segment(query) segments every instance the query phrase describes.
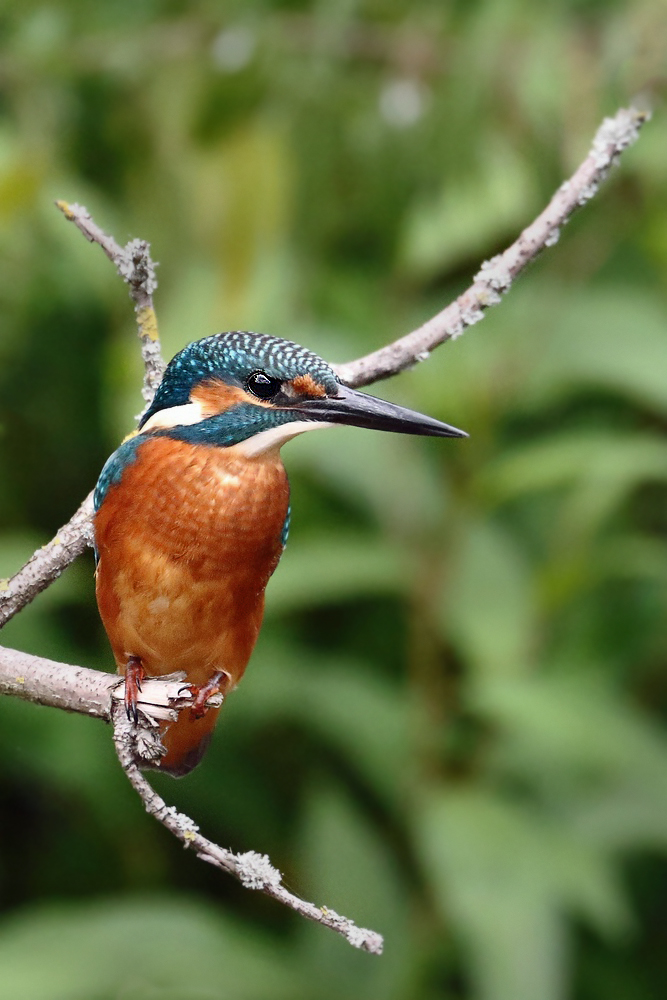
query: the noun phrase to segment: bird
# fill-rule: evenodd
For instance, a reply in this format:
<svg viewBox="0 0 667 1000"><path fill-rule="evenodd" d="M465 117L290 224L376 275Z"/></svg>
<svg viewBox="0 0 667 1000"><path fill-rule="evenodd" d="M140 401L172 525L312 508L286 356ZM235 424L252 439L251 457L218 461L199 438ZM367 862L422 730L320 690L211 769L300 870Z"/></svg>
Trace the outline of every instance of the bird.
<svg viewBox="0 0 667 1000"><path fill-rule="evenodd" d="M94 492L94 536L97 603L119 673L124 675L124 701L129 720L137 721L142 680L182 672L191 698L176 720L159 724L164 756L151 765L177 778L189 773L201 761L210 742L220 708L206 706L212 694L227 695L242 678L261 627L266 586L286 545L290 519L289 483L280 455L281 445L300 434L338 424L417 435L463 438L467 433L442 422L347 386L323 358L288 340L247 331L229 331L192 342L174 356L137 428L105 462Z"/></svg>

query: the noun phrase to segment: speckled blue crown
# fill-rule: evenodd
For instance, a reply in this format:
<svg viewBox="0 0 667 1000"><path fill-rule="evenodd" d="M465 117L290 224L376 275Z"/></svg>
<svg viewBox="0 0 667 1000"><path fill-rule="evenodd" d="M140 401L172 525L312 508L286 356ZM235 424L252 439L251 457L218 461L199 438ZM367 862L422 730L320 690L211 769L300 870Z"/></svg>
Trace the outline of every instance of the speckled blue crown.
<svg viewBox="0 0 667 1000"><path fill-rule="evenodd" d="M317 355L288 340L246 331L233 331L214 335L191 343L177 354L169 363L151 406L142 419L140 427L158 410L188 403L193 386L211 377L219 378L230 384L244 385L245 381L254 371L261 370L270 376L284 380L308 374L329 391L334 391L338 379L329 365Z"/></svg>

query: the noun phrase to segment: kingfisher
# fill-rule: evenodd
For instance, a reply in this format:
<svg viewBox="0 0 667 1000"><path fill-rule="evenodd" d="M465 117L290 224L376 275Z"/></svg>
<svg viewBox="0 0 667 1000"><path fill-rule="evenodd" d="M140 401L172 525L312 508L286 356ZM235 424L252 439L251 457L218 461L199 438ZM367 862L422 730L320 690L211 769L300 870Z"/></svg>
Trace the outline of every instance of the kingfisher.
<svg viewBox="0 0 667 1000"><path fill-rule="evenodd" d="M278 563L286 543L290 518L289 482L280 455L280 446L301 433L340 424L410 434L458 438L468 435L452 426L344 385L329 364L307 349L287 340L245 331L233 331L210 336L189 344L172 359L137 431L122 443L104 465L94 493L97 603L119 672L123 675L127 717L137 719L142 679L184 672L191 700L175 722L161 724L160 737L166 754L154 766L176 777L189 773L201 760L209 744L220 708L206 706L213 694L225 696L239 683L252 653L263 618L265 588Z"/></svg>

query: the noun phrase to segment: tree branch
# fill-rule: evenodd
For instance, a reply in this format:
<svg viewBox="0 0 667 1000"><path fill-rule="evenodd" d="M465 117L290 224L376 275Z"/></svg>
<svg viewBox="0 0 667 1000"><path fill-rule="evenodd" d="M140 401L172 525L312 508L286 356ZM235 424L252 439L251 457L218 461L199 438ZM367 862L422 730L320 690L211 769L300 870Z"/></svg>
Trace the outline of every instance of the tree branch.
<svg viewBox="0 0 667 1000"><path fill-rule="evenodd" d="M165 365L161 355L157 319L152 298L158 284L155 273L156 265L150 255L150 245L146 240L134 239L122 247L96 224L84 206L59 200L55 203L69 221L73 222L88 240L98 244L116 267L119 274L129 287L129 293L134 303L145 371L142 394L146 403L150 402L161 380Z"/></svg>
<svg viewBox="0 0 667 1000"><path fill-rule="evenodd" d="M130 296L134 303L144 368L142 394L146 404L150 403L162 377L165 366L161 353L157 322L152 296L157 286L155 271L156 265L150 255L150 243L135 238L122 247L93 221L85 207L60 200L55 203L69 221L73 222L88 240L98 244L116 267L119 274L129 286ZM63 570L93 543L92 521L93 509L91 493L51 541L35 552L24 566L10 579L0 579L0 629L12 617L59 577Z"/></svg>
<svg viewBox="0 0 667 1000"><path fill-rule="evenodd" d="M68 566L92 544L92 520L93 506L91 493L86 498L70 520L57 533L52 540L37 550L17 573L11 578L0 579L0 628L60 576L64 569Z"/></svg>
<svg viewBox="0 0 667 1000"><path fill-rule="evenodd" d="M154 766L165 751L160 741L158 720L177 721L179 711L187 706L192 697L183 677L145 678L137 702L141 711L139 725L128 722L123 701L123 681L118 676L44 659L0 646L0 694L11 695L31 702L94 716L114 723L114 743L121 765L148 813L156 818L187 847L195 847L199 858L235 876L246 888L259 889L306 918L318 922L344 936L351 945L373 954L382 954L383 936L359 926L325 906L320 908L292 894L282 884L282 876L266 856L252 851L237 855L202 836L193 820L166 804L140 772L139 765ZM94 223L85 207L59 202L55 203L91 242L98 243L129 285L136 312L145 370L143 395L149 404L164 371L152 298L156 283L148 243L134 239L123 249ZM11 580L0 581L0 627L56 578L92 541L92 493L50 543L38 550ZM222 703L222 696L215 696L207 702L210 708Z"/></svg>
<svg viewBox="0 0 667 1000"><path fill-rule="evenodd" d="M0 695L10 695L35 703L109 720L112 689L119 684L119 676L50 660L19 651L0 646Z"/></svg>
<svg viewBox="0 0 667 1000"><path fill-rule="evenodd" d="M123 680L118 675L50 660L19 651L0 646L0 695L10 695L37 704L58 708L112 722L112 704L124 699ZM184 673L158 678L146 678L138 695L138 706L149 720L176 721L180 710L189 704L192 696L184 681ZM211 707L220 706L222 699L217 694L208 703Z"/></svg>
<svg viewBox="0 0 667 1000"><path fill-rule="evenodd" d="M112 721L118 758L148 812L156 818L187 847L193 846L201 859L232 874L247 887L259 889L306 917L341 933L354 946L379 955L382 950L382 938L374 932L360 928L333 911L302 901L282 886L282 877L266 856L251 851L238 856L205 839L190 819L165 804L141 774L137 761L154 759L161 754L156 720L176 719L180 710L188 704L189 694L179 677L145 680L140 699L142 724L138 727L130 726L124 714L118 676L59 663L0 647L0 693ZM409 334L371 354L336 368L341 378L349 385L359 386L392 376L425 359L436 346L461 334L468 327L482 319L487 308L498 303L518 275L542 249L554 244L573 211L591 199L621 153L635 141L649 114L632 109L621 109L614 118L606 118L595 136L591 150L573 176L560 187L546 208L505 252L483 263L470 288L434 317ZM100 245L129 287L134 302L145 369L143 399L150 403L163 371L152 294L157 284L148 242L133 239L123 249L94 223L85 207L60 201L55 203L89 240ZM92 501L90 495L50 543L39 549L13 578L0 581L0 627L53 581L92 541Z"/></svg>
<svg viewBox="0 0 667 1000"><path fill-rule="evenodd" d="M361 927L327 907L318 907L289 892L282 883L282 876L266 856L253 851L237 854L214 843L199 833L197 825L188 817L165 803L141 773L136 761L153 762L163 753L157 732L157 720L176 721L179 712L189 704L192 695L184 683L184 675L161 678L145 678L138 702L141 711L140 724L136 727L127 720L123 701L124 695L122 678L116 675L49 660L0 646L0 694L11 695L33 702L99 718L114 724L114 742L119 760L132 786L140 797L147 812L161 823L188 848L194 848L201 859L235 877L247 888L260 890L306 918L322 924L345 937L353 946L374 954L382 954L383 938L375 932ZM209 701L210 707L219 706L222 700L219 694Z"/></svg>
<svg viewBox="0 0 667 1000"><path fill-rule="evenodd" d="M365 357L337 366L337 371L343 381L352 386L362 386L394 375L426 359L435 347L460 335L468 327L481 320L487 307L498 303L521 271L545 248L554 244L573 211L591 199L622 152L636 140L640 129L650 116L645 112L630 108L620 110L614 117L605 119L595 136L589 154L571 178L560 187L546 208L506 251L483 264L470 288L443 310L414 331ZM155 266L149 255L149 243L135 239L122 248L96 225L84 207L59 201L57 205L88 239L99 244L127 283L135 305L145 367L143 395L148 404L159 382L164 366L161 358L152 294L156 287ZM0 579L0 627L55 579L92 542L90 502L88 498L72 518L49 543L35 553L24 567L11 579Z"/></svg>
<svg viewBox="0 0 667 1000"><path fill-rule="evenodd" d="M113 711L114 723L114 740L118 757L128 779L144 804L146 811L160 822L187 848L194 848L199 858L237 878L246 888L260 890L306 918L321 924L344 936L351 945L372 954L382 954L384 938L374 931L359 927L349 919L324 906L318 907L293 895L282 883L282 874L272 865L268 856L253 851L237 854L214 843L200 834L197 825L187 816L167 805L146 780L136 763L134 727L127 721L122 704L116 704Z"/></svg>
<svg viewBox="0 0 667 1000"><path fill-rule="evenodd" d="M558 241L561 229L567 222L574 211L592 198L622 152L636 141L641 127L650 118L649 113L632 108L619 110L613 118L606 118L595 135L589 154L570 179L564 182L543 211L504 252L483 263L471 286L452 303L417 329L375 352L345 364L338 365L336 369L343 382L355 387L362 386L390 377L428 358L432 350L448 340L458 337L469 327L482 320L486 309L499 303L515 279L540 252Z"/></svg>

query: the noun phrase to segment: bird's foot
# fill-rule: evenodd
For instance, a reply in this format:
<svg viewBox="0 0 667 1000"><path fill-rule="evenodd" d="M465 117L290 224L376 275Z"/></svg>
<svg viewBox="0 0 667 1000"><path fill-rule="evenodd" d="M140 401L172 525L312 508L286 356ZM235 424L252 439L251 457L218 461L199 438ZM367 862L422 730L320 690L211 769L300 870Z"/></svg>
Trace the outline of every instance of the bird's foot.
<svg viewBox="0 0 667 1000"><path fill-rule="evenodd" d="M193 697L191 705L191 713L194 718L202 718L206 713L208 708L207 703L208 699L214 695L219 694L224 696L229 688L232 679L230 674L223 670L219 670L203 685L189 685L189 689Z"/></svg>
<svg viewBox="0 0 667 1000"><path fill-rule="evenodd" d="M138 699L142 688L141 686L146 674L140 657L132 655L128 659L125 672L125 690L124 705L128 720L133 721L135 725L138 723Z"/></svg>

